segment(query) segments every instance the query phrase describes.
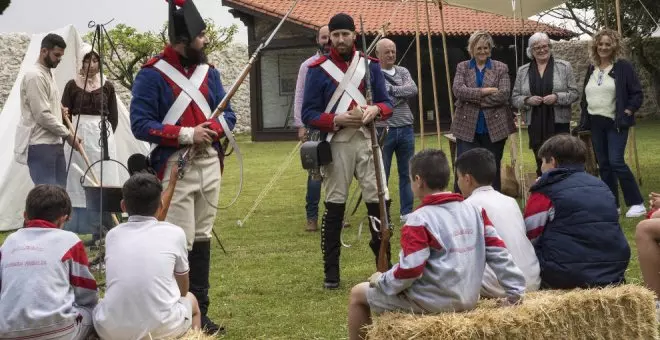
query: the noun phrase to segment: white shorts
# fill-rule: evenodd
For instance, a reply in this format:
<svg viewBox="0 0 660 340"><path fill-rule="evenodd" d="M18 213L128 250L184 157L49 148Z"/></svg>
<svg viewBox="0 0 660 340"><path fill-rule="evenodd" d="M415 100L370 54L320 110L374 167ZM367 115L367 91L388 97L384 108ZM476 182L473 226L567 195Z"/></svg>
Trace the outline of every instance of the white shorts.
<svg viewBox="0 0 660 340"><path fill-rule="evenodd" d="M393 296L384 294L380 289L369 287L366 293L367 301L373 314L380 314L389 311L397 311L418 314L428 313L423 308L413 301L412 301L403 293Z"/></svg>
<svg viewBox="0 0 660 340"><path fill-rule="evenodd" d="M192 318L193 310L192 301L185 297L181 297L177 303L172 309L170 316L163 322L163 326L150 332L152 339L173 339L182 337L192 326ZM144 338L149 340L149 334Z"/></svg>

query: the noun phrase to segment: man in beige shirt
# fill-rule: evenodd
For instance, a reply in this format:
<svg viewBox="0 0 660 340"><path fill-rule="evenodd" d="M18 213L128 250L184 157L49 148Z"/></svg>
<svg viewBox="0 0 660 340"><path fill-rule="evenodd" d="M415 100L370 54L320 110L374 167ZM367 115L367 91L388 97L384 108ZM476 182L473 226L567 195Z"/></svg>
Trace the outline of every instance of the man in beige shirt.
<svg viewBox="0 0 660 340"><path fill-rule="evenodd" d="M35 185L40 184L53 184L66 188L66 163L63 146L63 138L77 150L80 150L82 141L78 138L74 138L73 133L63 124L62 109L59 91L51 70L59 64L67 44L60 35L52 34L47 34L42 41L39 58L33 69L26 72L22 81L20 94L21 104L21 119L18 124L16 134L15 153L17 162L28 165L31 178Z"/></svg>

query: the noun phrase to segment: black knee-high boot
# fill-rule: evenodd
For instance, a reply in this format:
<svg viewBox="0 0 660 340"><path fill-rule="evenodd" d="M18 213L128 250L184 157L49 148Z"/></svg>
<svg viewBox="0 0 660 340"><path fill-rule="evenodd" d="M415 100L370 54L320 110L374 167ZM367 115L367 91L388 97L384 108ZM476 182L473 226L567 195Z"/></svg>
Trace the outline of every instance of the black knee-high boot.
<svg viewBox="0 0 660 340"><path fill-rule="evenodd" d="M378 257L381 243L380 234L380 223L376 222L376 227L377 231L370 227L371 236L370 247L374 254L376 261L376 265L378 262ZM379 203L366 203L367 211L368 215L376 217L380 220L380 212ZM391 249L389 241L387 244L387 250L388 268L392 268L391 259ZM386 204L387 218L391 226L390 211L391 200L386 200Z"/></svg>
<svg viewBox="0 0 660 340"><path fill-rule="evenodd" d="M325 288L333 289L339 287L340 278L339 269L339 264L341 244L340 240L344 213L345 208L345 204L325 202L326 209L323 218L321 233L321 246L323 254L324 264L325 284Z"/></svg>
<svg viewBox="0 0 660 340"><path fill-rule="evenodd" d="M208 334L214 334L220 331L224 331L224 328L217 325L207 317L208 308L210 303L208 292L210 287L209 281L210 261L210 253L211 243L209 239L208 241L194 241L192 250L188 252L188 257L190 269L189 275L190 283L190 291L196 298L198 302L201 314L202 324L203 331Z"/></svg>

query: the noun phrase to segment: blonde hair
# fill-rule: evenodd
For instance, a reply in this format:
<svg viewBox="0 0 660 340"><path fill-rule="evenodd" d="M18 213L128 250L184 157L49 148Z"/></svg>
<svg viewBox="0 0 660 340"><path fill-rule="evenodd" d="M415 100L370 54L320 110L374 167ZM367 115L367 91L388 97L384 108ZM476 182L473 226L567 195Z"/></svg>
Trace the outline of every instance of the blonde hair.
<svg viewBox="0 0 660 340"><path fill-rule="evenodd" d="M598 46L599 42L602 37L607 36L612 40L612 63L616 62L619 59L621 51L621 45L622 39L618 32L611 29L606 28L599 31L594 35L591 44L590 52L592 61L597 67L601 62L600 57L598 54Z"/></svg>
<svg viewBox="0 0 660 340"><path fill-rule="evenodd" d="M470 36L467 47L470 57L474 57L473 55L473 51L478 42L484 39L489 46L491 50L494 48L494 42L492 37L488 32L484 31L476 31Z"/></svg>

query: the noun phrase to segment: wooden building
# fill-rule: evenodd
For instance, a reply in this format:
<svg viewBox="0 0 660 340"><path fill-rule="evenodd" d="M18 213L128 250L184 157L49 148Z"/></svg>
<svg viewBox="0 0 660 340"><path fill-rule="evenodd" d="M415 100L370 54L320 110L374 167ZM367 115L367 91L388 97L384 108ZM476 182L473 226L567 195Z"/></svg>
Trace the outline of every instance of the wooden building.
<svg viewBox="0 0 660 340"><path fill-rule="evenodd" d="M344 12L354 17L359 30L359 15L363 18L367 43L370 43L388 21L385 31L388 38L397 44L397 56L401 61L400 65L408 68L418 86L415 38L417 13L419 18L422 76L423 119L426 132L436 132L426 15L425 2L381 0L305 0L300 2L267 48L263 50L250 75L251 116L252 139L256 141L275 140L292 140L296 138L296 130L293 125L293 106L295 87L300 64L316 52L316 35L319 28L327 23L334 14ZM466 47L470 34L477 30L485 30L492 34L496 44L491 57L509 64L512 83L515 77L516 63L527 62L523 47L530 35L538 31L546 32L552 39L570 38L576 35L570 31L528 20L520 20L458 7L445 6L444 13L449 67L452 79L457 63L469 58ZM248 28L248 42L250 55L272 31L288 10L292 2L288 0L223 0L223 5L230 7L233 15L241 20ZM429 1L429 17L441 126L443 131L449 128L451 118L441 35L442 26L439 8ZM415 115L415 130L420 130L418 100L415 96L408 102ZM516 59L515 46L517 42L519 52Z"/></svg>

